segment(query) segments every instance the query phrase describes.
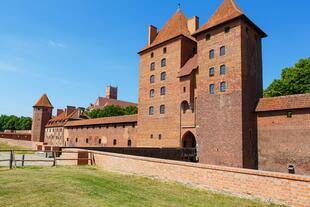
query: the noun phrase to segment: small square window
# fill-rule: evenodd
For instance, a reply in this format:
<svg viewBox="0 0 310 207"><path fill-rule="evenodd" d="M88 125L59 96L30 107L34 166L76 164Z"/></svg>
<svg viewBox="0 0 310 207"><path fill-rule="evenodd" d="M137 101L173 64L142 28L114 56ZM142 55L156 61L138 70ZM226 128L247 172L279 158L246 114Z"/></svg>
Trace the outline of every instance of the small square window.
<svg viewBox="0 0 310 207"><path fill-rule="evenodd" d="M209 69L209 76L214 76L215 74L215 68L213 67Z"/></svg>
<svg viewBox="0 0 310 207"><path fill-rule="evenodd" d="M226 66L225 65L221 65L220 68L220 75L224 75L226 72Z"/></svg>
<svg viewBox="0 0 310 207"><path fill-rule="evenodd" d="M210 40L211 36L210 34L206 34L206 38L205 36L206 41Z"/></svg>
<svg viewBox="0 0 310 207"><path fill-rule="evenodd" d="M226 52L225 46L222 46L220 49L220 56L224 56Z"/></svg>
<svg viewBox="0 0 310 207"><path fill-rule="evenodd" d="M165 54L167 52L167 48L165 48L167 47L163 48L163 53Z"/></svg>
<svg viewBox="0 0 310 207"><path fill-rule="evenodd" d="M292 118L293 114L292 111L289 111L287 114L288 119L289 118Z"/></svg>
<svg viewBox="0 0 310 207"><path fill-rule="evenodd" d="M215 86L214 84L210 84L209 86L209 90L210 94L214 94L214 90Z"/></svg>
<svg viewBox="0 0 310 207"><path fill-rule="evenodd" d="M214 50L213 49L209 51L209 59L213 59L214 57Z"/></svg>
<svg viewBox="0 0 310 207"><path fill-rule="evenodd" d="M220 90L221 92L225 92L226 90L226 86L227 88L226 83L227 82L221 82L220 85Z"/></svg>
<svg viewBox="0 0 310 207"><path fill-rule="evenodd" d="M224 31L226 32L224 33L229 33L230 31L230 27L228 25L227 27L225 27Z"/></svg>

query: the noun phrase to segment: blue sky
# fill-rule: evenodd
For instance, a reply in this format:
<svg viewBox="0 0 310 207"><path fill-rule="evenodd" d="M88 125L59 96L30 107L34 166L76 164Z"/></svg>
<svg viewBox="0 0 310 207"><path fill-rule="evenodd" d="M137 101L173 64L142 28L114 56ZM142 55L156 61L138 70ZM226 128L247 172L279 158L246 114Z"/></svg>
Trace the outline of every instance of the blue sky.
<svg viewBox="0 0 310 207"><path fill-rule="evenodd" d="M27 116L32 116L32 106L43 93L47 93L55 108L62 108L68 105L85 106L94 101L98 95L105 95L105 88L108 83L119 87L119 98L126 100L137 102L138 98L138 69L139 59L137 52L147 43L147 28L150 23L160 28L176 12L178 1L187 18L196 15L200 17L200 25L204 24L223 0L125 0L121 1L93 0L0 0L0 9L0 114L11 114ZM279 77L282 68L292 65L301 58L310 57L310 16L309 12L310 1L306 0L287 1L275 0L257 0L253 1L245 0L235 0L248 17L266 32L269 36L263 41L264 87L268 86L272 80Z"/></svg>

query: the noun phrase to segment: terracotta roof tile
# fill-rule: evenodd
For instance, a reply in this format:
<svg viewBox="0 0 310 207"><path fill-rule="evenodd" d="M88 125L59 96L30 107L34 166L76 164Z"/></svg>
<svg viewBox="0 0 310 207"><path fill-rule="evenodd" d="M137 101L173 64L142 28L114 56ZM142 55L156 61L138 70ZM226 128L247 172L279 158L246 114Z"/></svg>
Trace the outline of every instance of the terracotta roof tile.
<svg viewBox="0 0 310 207"><path fill-rule="evenodd" d="M192 71L198 68L198 62L197 60L198 56L196 53L194 56L187 61L181 69L179 73L178 72L178 77L181 77L189 75L193 72Z"/></svg>
<svg viewBox="0 0 310 207"><path fill-rule="evenodd" d="M262 37L266 37L268 35L265 33L247 17L235 2L234 0L224 0L224 1L217 10L206 23L193 34L194 36L204 31L224 23L239 17L244 17L245 21L246 21L251 25L260 33Z"/></svg>
<svg viewBox="0 0 310 207"><path fill-rule="evenodd" d="M187 23L187 19L185 16L182 11L178 10L172 17L164 26L158 33L155 39L151 44L152 45L146 45L140 52L155 46L166 41L174 38L180 35L183 35L195 41L195 40L191 35L188 29Z"/></svg>
<svg viewBox="0 0 310 207"><path fill-rule="evenodd" d="M104 108L104 107L113 105L122 107L133 106L137 106L137 104L135 103L119 100L115 99L111 99L104 97L98 97L96 101L96 104L90 106L89 108L92 109L99 109Z"/></svg>
<svg viewBox="0 0 310 207"><path fill-rule="evenodd" d="M83 115L79 117L78 116L78 110L80 109L76 109L69 113L67 116L65 111L60 114L57 116L49 120L47 124L46 123L46 127L58 127L63 126L71 119L86 119L87 117Z"/></svg>
<svg viewBox="0 0 310 207"><path fill-rule="evenodd" d="M84 126L104 124L109 124L122 123L137 122L137 115L129 115L125 116L118 116L99 118L93 119L89 119L74 121L68 121L65 125L65 127L80 126Z"/></svg>
<svg viewBox="0 0 310 207"><path fill-rule="evenodd" d="M295 109L310 108L310 94L301 94L299 95L294 95L277 97L269 98L262 98L260 99L256 108L256 112L274 111L281 110Z"/></svg>
<svg viewBox="0 0 310 207"><path fill-rule="evenodd" d="M53 107L47 95L48 94L43 94L39 100L38 100L34 106L35 107L44 107L53 108Z"/></svg>
<svg viewBox="0 0 310 207"><path fill-rule="evenodd" d="M199 29L195 32L195 34L199 33L210 28L228 21L240 16L244 15L244 14L234 1L235 0L224 0L224 1L221 5L209 20Z"/></svg>

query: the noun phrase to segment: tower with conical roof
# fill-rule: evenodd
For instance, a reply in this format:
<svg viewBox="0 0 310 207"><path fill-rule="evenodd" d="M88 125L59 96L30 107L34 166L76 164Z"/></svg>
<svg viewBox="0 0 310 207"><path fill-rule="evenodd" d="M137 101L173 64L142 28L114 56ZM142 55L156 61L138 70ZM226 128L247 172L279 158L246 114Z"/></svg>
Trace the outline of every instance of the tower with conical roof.
<svg viewBox="0 0 310 207"><path fill-rule="evenodd" d="M199 157L201 162L210 164L249 168L257 168L257 130L256 117L254 112L257 101L262 95L262 39L267 35L249 19L236 4L234 0L225 0L206 23L193 34L197 41L199 73L197 77L198 93L197 103L198 107L197 118L197 141L199 145Z"/></svg>
<svg viewBox="0 0 310 207"><path fill-rule="evenodd" d="M52 116L52 113L53 107L47 95L48 94L43 94L33 107L33 111L32 128L32 141L40 142L44 142L45 130L45 126Z"/></svg>

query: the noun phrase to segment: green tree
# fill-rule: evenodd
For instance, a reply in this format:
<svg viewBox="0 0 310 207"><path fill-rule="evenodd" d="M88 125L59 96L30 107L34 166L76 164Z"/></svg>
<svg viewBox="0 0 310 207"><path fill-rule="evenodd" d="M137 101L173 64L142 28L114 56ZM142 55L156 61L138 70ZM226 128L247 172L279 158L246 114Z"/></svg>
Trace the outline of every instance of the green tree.
<svg viewBox="0 0 310 207"><path fill-rule="evenodd" d="M13 115L9 116L5 115L1 115L0 118L0 132L4 131L5 130L30 130L31 128L32 123L32 119L29 117L17 117Z"/></svg>
<svg viewBox="0 0 310 207"><path fill-rule="evenodd" d="M137 107L135 106L122 107L113 105L109 106L107 106L102 109L95 109L87 113L87 115L91 118L109 117L114 116L119 116L136 114L137 112Z"/></svg>
<svg viewBox="0 0 310 207"><path fill-rule="evenodd" d="M277 80L274 80L270 85L264 92L264 97L270 97L281 96L297 94L310 93L310 58L306 58L308 59L302 59L292 67L283 69L281 76L281 79Z"/></svg>

